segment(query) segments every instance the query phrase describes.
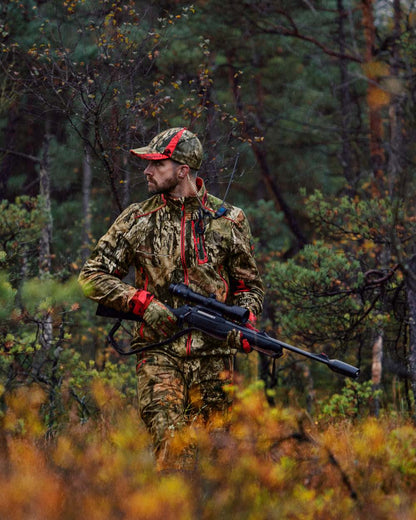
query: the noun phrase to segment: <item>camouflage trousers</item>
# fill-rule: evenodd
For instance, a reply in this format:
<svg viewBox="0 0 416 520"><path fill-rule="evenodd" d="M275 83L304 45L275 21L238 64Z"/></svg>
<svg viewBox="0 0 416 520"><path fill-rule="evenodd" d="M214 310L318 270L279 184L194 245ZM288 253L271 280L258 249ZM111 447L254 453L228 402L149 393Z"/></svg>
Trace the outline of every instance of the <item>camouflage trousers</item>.
<svg viewBox="0 0 416 520"><path fill-rule="evenodd" d="M139 355L137 367L139 413L152 437L156 455L159 463L170 458L169 451L169 444L176 431L195 420L207 422L214 415L221 414L225 417L231 404L231 397L223 390L223 386L232 382L234 357L229 355L225 356L203 356L192 358L182 358L163 351L152 351Z"/></svg>

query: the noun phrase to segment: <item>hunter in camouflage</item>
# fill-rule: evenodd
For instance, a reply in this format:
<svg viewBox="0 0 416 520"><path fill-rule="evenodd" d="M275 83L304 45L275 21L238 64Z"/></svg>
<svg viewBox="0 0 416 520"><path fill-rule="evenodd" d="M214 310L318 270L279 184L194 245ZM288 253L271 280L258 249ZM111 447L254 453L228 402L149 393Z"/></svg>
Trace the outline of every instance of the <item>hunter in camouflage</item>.
<svg viewBox="0 0 416 520"><path fill-rule="evenodd" d="M184 304L168 292L171 283L185 283L193 290L207 296L214 294L219 301L248 308L253 322L262 309L263 287L253 254L251 234L247 220L242 210L224 203L225 213L219 217L217 212L222 205L221 201L207 192L203 180L195 175L202 161L202 147L197 137L185 128L170 129L155 137L147 147L131 150L133 154L148 161L144 173L152 196L144 201L130 205L116 220L109 230L98 242L91 256L82 269L79 279L86 296L115 310L136 312L144 320L136 326L132 345L135 349L164 340L176 331L176 319L166 306L177 307ZM229 403L221 387L231 377L233 356L239 344L235 335L223 343L197 331L173 341L162 349L148 350L139 356L138 369L139 405L142 417L152 434L156 448L159 453L165 448L169 431L189 419L190 412L208 417L211 410L225 410ZM135 286L130 285L122 281L132 265L135 269ZM191 403L191 396L198 394L199 404Z"/></svg>

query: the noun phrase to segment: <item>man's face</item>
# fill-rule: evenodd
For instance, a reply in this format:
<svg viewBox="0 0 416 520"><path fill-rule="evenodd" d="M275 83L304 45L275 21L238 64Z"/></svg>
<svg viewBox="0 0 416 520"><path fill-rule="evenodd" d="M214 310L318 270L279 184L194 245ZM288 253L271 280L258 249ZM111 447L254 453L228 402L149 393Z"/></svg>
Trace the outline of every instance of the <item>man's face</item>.
<svg viewBox="0 0 416 520"><path fill-rule="evenodd" d="M148 161L146 169L143 171L148 184L148 190L150 194L173 194L179 183L179 179L178 175L181 167L182 166L169 159L162 160L152 160Z"/></svg>

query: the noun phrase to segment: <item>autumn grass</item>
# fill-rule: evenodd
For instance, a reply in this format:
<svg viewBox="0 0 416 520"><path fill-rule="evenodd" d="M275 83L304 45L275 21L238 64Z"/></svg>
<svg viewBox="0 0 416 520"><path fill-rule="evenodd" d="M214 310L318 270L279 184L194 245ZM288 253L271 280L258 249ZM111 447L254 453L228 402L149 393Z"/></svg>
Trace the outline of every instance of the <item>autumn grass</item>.
<svg viewBox="0 0 416 520"><path fill-rule="evenodd" d="M416 430L410 422L396 417L368 418L353 421L348 419L317 422L301 409L269 406L259 384L244 389L228 388L234 395L234 405L225 427L218 418L208 425L195 422L172 437L171 448L176 462L162 470L156 466L147 433L141 425L135 408L115 388L96 379L91 388L98 412L88 420L81 422L76 408L71 410L65 426L52 437L48 437L41 410L46 396L38 386L22 387L6 397L1 431L0 500L1 518L8 519L147 519L314 519L412 519L416 517Z"/></svg>

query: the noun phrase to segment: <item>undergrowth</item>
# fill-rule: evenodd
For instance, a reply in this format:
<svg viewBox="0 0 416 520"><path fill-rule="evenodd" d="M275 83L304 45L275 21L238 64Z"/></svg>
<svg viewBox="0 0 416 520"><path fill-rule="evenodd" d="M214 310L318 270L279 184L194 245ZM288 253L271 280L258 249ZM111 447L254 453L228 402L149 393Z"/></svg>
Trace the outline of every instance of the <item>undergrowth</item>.
<svg viewBox="0 0 416 520"><path fill-rule="evenodd" d="M65 425L49 437L42 410L48 395L37 385L23 386L6 395L0 433L0 516L8 520L27 519L170 519L319 519L410 519L416 517L416 429L404 419L366 417L357 419L338 417L330 421L314 420L301 409L267 405L262 386L256 383L248 388L231 387L227 390L234 394L234 403L226 425L214 419L208 426L197 421L177 433L171 444L174 464L161 470L156 467L148 435L141 423L133 402L112 384L97 378L92 381L90 389L96 413L81 422L79 410L73 400ZM193 453L191 460L184 455Z"/></svg>

